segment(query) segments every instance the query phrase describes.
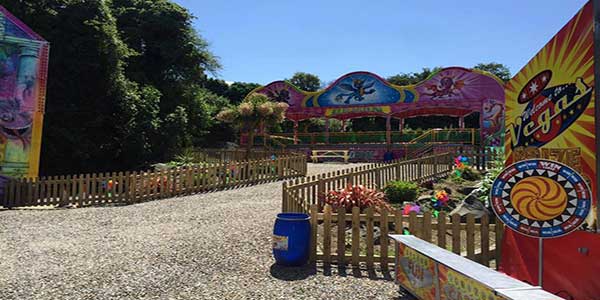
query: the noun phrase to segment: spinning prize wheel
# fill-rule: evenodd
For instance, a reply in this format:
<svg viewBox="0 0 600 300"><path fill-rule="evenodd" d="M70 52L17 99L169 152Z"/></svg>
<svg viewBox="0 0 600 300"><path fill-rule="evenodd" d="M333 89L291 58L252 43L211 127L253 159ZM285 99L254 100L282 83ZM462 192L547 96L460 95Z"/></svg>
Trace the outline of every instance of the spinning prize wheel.
<svg viewBox="0 0 600 300"><path fill-rule="evenodd" d="M562 163L541 159L533 159L518 162L504 169L493 182L490 198L492 207L497 216L511 229L521 234L537 238L551 238L563 236L579 228L585 220L591 209L592 199L591 189L580 174Z"/></svg>

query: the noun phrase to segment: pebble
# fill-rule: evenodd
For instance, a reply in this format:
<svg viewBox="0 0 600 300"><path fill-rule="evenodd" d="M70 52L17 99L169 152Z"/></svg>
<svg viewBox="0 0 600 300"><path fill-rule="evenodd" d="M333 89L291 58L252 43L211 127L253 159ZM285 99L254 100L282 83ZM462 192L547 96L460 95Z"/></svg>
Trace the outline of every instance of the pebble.
<svg viewBox="0 0 600 300"><path fill-rule="evenodd" d="M271 251L271 236L275 217L281 206L281 181L255 186L156 201L126 206L44 210L0 210L0 300L49 299L273 299L411 299L402 297L393 281L393 274L350 269L340 272L336 266L329 267L321 265L291 269L275 266ZM339 164L309 164L309 175L356 166Z"/></svg>

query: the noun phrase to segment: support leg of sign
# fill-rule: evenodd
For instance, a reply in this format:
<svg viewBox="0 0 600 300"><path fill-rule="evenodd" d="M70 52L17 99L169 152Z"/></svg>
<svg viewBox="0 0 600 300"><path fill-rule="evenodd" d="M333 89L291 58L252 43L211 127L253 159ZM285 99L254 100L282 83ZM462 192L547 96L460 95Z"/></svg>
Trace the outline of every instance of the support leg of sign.
<svg viewBox="0 0 600 300"><path fill-rule="evenodd" d="M600 0L593 0L594 22L594 55L594 83L595 127L596 137L595 139L596 153L600 153L600 138L597 136L600 131L600 60ZM600 160L596 155L596 169L600 169ZM596 188L596 199L600 199L600 189ZM597 225L600 218L600 208L597 211ZM597 173L596 176L596 185L599 185L600 179ZM598 224L596 227L597 232L600 233L600 227Z"/></svg>
<svg viewBox="0 0 600 300"><path fill-rule="evenodd" d="M542 238L538 238L538 282L538 286L542 287L543 283L543 240Z"/></svg>

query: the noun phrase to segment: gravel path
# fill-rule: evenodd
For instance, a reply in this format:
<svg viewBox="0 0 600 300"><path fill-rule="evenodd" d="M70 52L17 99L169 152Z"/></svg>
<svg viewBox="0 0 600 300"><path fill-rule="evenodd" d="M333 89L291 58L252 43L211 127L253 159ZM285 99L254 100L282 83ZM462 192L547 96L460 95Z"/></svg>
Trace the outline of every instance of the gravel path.
<svg viewBox="0 0 600 300"><path fill-rule="evenodd" d="M0 299L256 299L403 299L391 279L394 275L356 270L339 271L335 266L329 269L322 266L288 269L275 266L271 253L271 235L275 215L280 211L281 181L257 186L157 201L128 206L73 209L0 211ZM309 168L311 174L349 167L349 165L311 164Z"/></svg>

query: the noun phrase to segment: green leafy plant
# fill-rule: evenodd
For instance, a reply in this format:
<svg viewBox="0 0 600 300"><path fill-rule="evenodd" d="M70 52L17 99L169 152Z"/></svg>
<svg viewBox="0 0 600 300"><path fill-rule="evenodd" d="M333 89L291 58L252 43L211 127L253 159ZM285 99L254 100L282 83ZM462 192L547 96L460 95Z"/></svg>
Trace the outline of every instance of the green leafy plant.
<svg viewBox="0 0 600 300"><path fill-rule="evenodd" d="M326 196L325 203L331 205L334 210L343 206L347 211L351 211L355 206L360 208L361 212L370 207L373 207L375 211L380 212L384 210L392 211L393 210L389 204L385 199L385 194L374 189L368 188L362 185L349 185L345 188L337 191L335 190L329 191Z"/></svg>
<svg viewBox="0 0 600 300"><path fill-rule="evenodd" d="M264 94L252 93L241 103L237 107L225 109L215 116L220 121L237 125L241 130L245 129L248 133L247 152L248 156L253 146L254 142L255 131L261 126L268 128L283 122L285 117L285 112L289 106L286 102L273 102Z"/></svg>
<svg viewBox="0 0 600 300"><path fill-rule="evenodd" d="M461 168L456 169L460 175L461 178L465 180L472 181L473 181L481 179L481 173L475 169L471 167L467 166L464 166Z"/></svg>
<svg viewBox="0 0 600 300"><path fill-rule="evenodd" d="M392 203L412 202L416 200L419 191L419 187L416 183L403 181L391 181L384 189L384 191L387 199Z"/></svg>
<svg viewBox="0 0 600 300"><path fill-rule="evenodd" d="M479 200L485 203L487 203L489 196L490 190L494 180L499 175L502 170L502 167L495 167L497 168L490 169L485 175L482 181L482 184L480 189Z"/></svg>

